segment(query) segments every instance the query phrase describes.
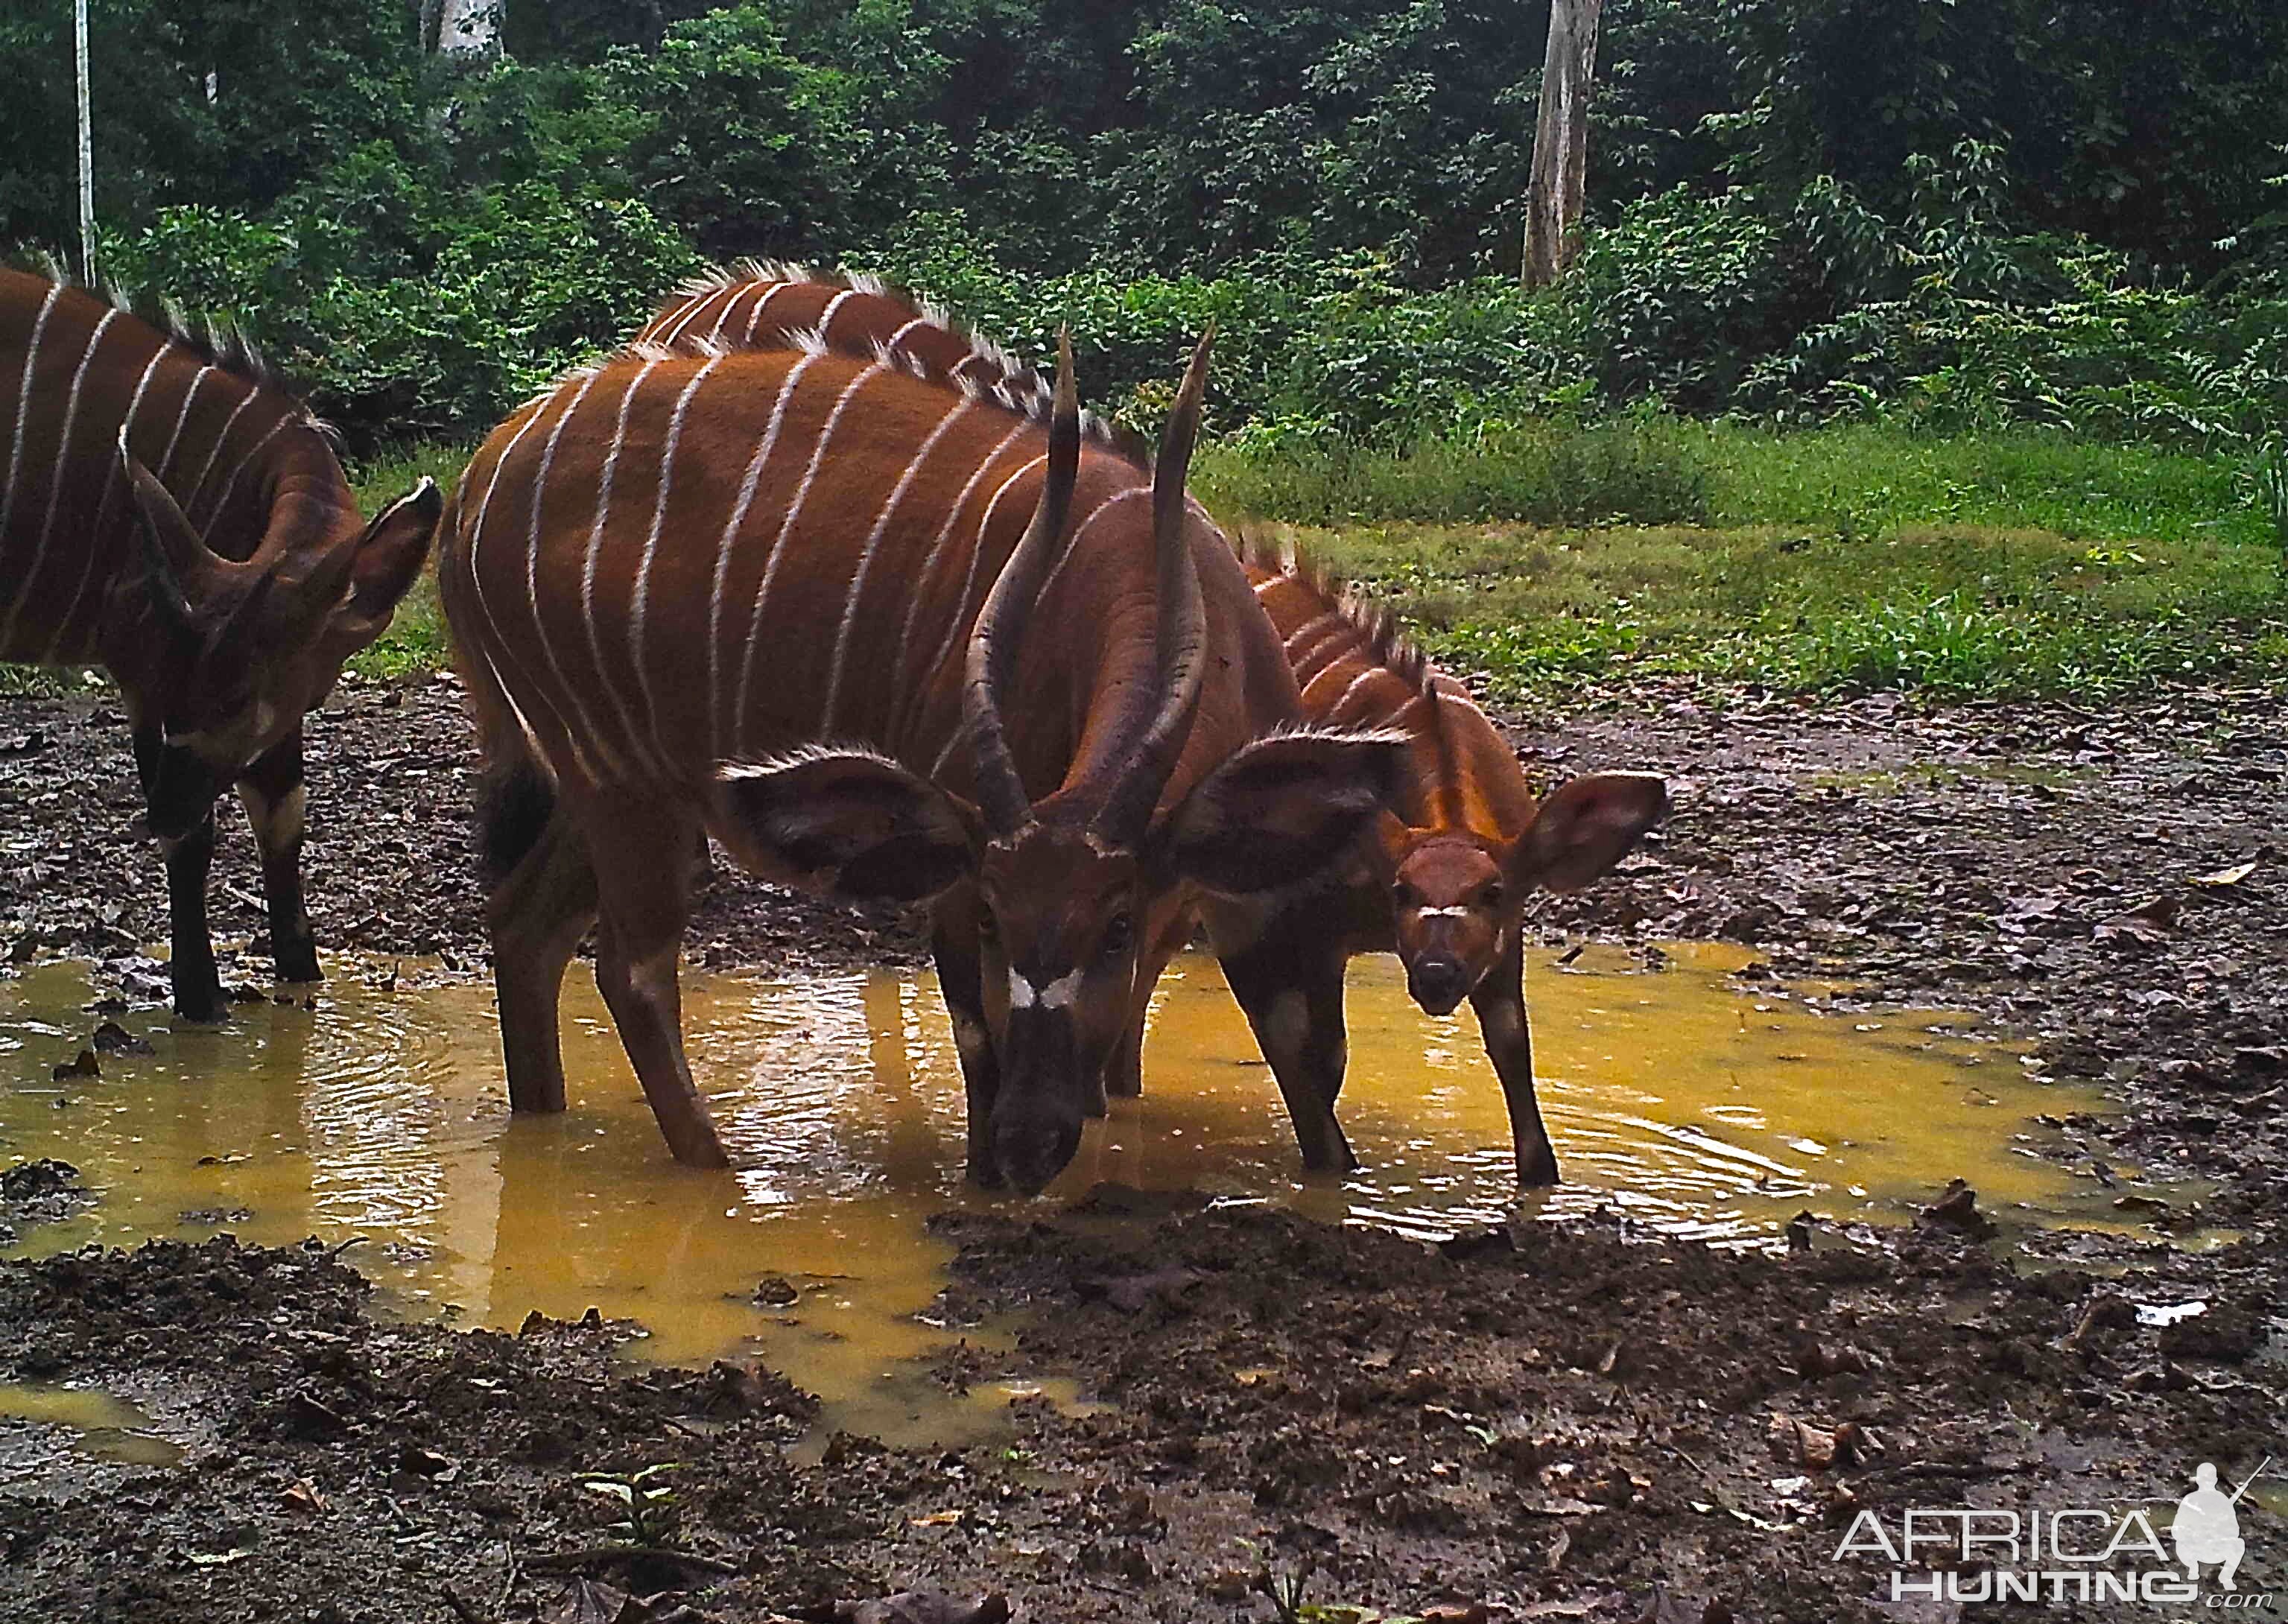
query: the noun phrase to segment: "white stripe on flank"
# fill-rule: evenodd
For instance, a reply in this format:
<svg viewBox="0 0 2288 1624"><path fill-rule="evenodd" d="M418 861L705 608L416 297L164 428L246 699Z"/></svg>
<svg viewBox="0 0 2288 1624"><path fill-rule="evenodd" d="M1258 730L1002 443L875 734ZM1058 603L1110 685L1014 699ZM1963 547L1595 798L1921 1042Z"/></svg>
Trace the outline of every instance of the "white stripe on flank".
<svg viewBox="0 0 2288 1624"><path fill-rule="evenodd" d="M537 758L557 770L542 748L538 735L516 697L498 654L506 654L498 619L484 595L479 566L479 552L490 502L497 488L503 469L518 445L544 415L551 396L535 403L494 463L475 512L463 528L468 538L465 564L468 590L490 630L493 648L477 648L492 671L500 692L514 713ZM578 739L559 717L551 718L578 757ZM584 759L577 763L586 772Z"/></svg>
<svg viewBox="0 0 2288 1624"><path fill-rule="evenodd" d="M92 583L114 495L126 481L124 471L115 456L108 470L94 521L89 531L87 554L78 588L66 611L57 622L55 633L41 662L52 663L64 636ZM123 439L131 441L136 419L150 383L161 361L171 353L171 345L163 341L154 353L138 381L124 416L120 432Z"/></svg>
<svg viewBox="0 0 2288 1624"><path fill-rule="evenodd" d="M1062 555L1043 582L1039 595L1045 596L1078 553L1081 543L1092 525L1110 509L1139 497L1150 495L1149 485L1139 485L1124 488L1103 499L1073 528L1070 538Z"/></svg>
<svg viewBox="0 0 2288 1624"><path fill-rule="evenodd" d="M768 286L757 299L745 328L742 344L751 345L761 317L766 308L778 294L789 287L798 285L790 282L777 282Z"/></svg>
<svg viewBox="0 0 2288 1624"><path fill-rule="evenodd" d="M632 404L643 382L660 363L655 360L644 362L630 383L618 407L613 439L601 468L596 506L586 543L582 581L582 614L598 687L610 698L623 725L628 748L633 754L641 755L641 744L632 716L621 693L606 672L594 606L596 580L601 544L611 504L617 462L624 442Z"/></svg>
<svg viewBox="0 0 2288 1624"><path fill-rule="evenodd" d="M695 372L675 400L669 420L662 456L654 512L635 580L630 608L629 643L636 684L641 692L651 739L657 759L664 763L669 757L659 731L659 713L645 667L646 622L651 574L671 493L673 463L679 442L684 418L693 397L721 359L711 356Z"/></svg>
<svg viewBox="0 0 2288 1624"><path fill-rule="evenodd" d="M1344 619L1339 611L1328 611L1305 622L1283 640L1283 650L1292 651L1299 642L1320 631L1331 623ZM1259 593L1265 588L1258 586L1257 590ZM1276 585L1275 581L1264 585Z"/></svg>
<svg viewBox="0 0 2288 1624"><path fill-rule="evenodd" d="M86 374L104 333L119 313L117 307L107 307L88 338L70 384L55 460L50 475L48 504L28 568L18 579L4 624L0 624L0 648L12 647L21 613L33 590L44 559L60 497L76 413Z"/></svg>
<svg viewBox="0 0 2288 1624"><path fill-rule="evenodd" d="M970 729L965 716L956 717L956 725L938 755L933 760L928 774L933 781L943 772L958 748L969 736Z"/></svg>
<svg viewBox="0 0 2288 1624"><path fill-rule="evenodd" d="M600 757L604 757L603 740L575 685L571 681L548 635L539 601L538 568L541 541L543 503L553 460L565 430L594 384L598 373L590 370L582 376L581 384L550 431L537 464L529 499L530 512L527 535L526 593L536 639L558 688L579 714L579 734L596 747ZM614 761L608 764L616 770L621 764Z"/></svg>
<svg viewBox="0 0 2288 1624"><path fill-rule="evenodd" d="M878 550L896 508L939 440L966 411L972 402L961 397L926 437L901 475L879 512L863 546L839 624L822 713L822 730L830 736L837 733L839 694L850 645L864 586Z"/></svg>
<svg viewBox="0 0 2288 1624"><path fill-rule="evenodd" d="M241 459L224 485L209 515L209 527L219 520L226 510L238 480L244 471L277 436L298 420L297 414L288 410L273 426Z"/></svg>
<svg viewBox="0 0 2288 1624"><path fill-rule="evenodd" d="M705 294L687 303L680 314L657 341L669 346L675 344L705 308L720 297L727 304L735 295L735 283Z"/></svg>
<svg viewBox="0 0 2288 1624"><path fill-rule="evenodd" d="M1352 651L1347 639L1351 626L1346 621L1332 627L1311 642L1284 650L1291 669L1299 675L1307 666L1312 669L1313 679Z"/></svg>
<svg viewBox="0 0 2288 1624"><path fill-rule="evenodd" d="M1072 530L1062 555L1045 577L1035 601L1045 598L1068 565L1076 557L1086 531L1108 510L1135 497L1149 495L1150 487L1135 485L1100 499ZM933 778L943 770L966 731L958 725L934 761L930 776ZM950 652L952 642L965 622L957 615L937 654L941 664ZM981 551L986 527L981 522L978 547ZM962 601L965 603L968 587L965 582ZM973 571L977 558L973 554Z"/></svg>
<svg viewBox="0 0 2288 1624"><path fill-rule="evenodd" d="M27 349L20 379L7 484L0 493L0 544L4 546L18 487L21 459L28 424L29 403L37 356L49 317L63 289L63 283L52 284L36 317Z"/></svg>
<svg viewBox="0 0 2288 1624"><path fill-rule="evenodd" d="M827 340L832 321L838 308L857 291L854 289L845 289L834 296L824 307L816 324L816 329L822 342Z"/></svg>
<svg viewBox="0 0 2288 1624"><path fill-rule="evenodd" d="M751 284L735 284L732 291L710 329L709 336L711 340L721 340L726 327L735 313L741 300L750 289Z"/></svg>
<svg viewBox="0 0 2288 1624"><path fill-rule="evenodd" d="M909 609L901 630L896 656L896 677L892 686L896 693L916 694L922 674L908 675L907 658L918 615L927 598L926 589L943 551L967 502L999 456L1033 425L1020 421L986 454L956 497L921 566L910 584Z"/></svg>
<svg viewBox="0 0 2288 1624"><path fill-rule="evenodd" d="M932 325L926 317L917 316L898 328L882 346L883 353L893 355L909 333L918 327L926 327Z"/></svg>
<svg viewBox="0 0 2288 1624"><path fill-rule="evenodd" d="M207 377L217 370L212 365L201 365L186 392L169 440L160 460L151 471L163 483L185 428L192 406L200 388Z"/></svg>
<svg viewBox="0 0 2288 1624"><path fill-rule="evenodd" d="M966 574L944 638L926 670L941 670L972 620L966 606L979 579L981 562L990 535L990 527L998 503L1016 482L1035 469L1045 466L1048 459L1045 452L1021 464L997 486L980 519Z"/></svg>
<svg viewBox="0 0 2288 1624"><path fill-rule="evenodd" d="M805 353L793 362L785 375L764 434L743 474L740 490L719 543L710 606L708 638L710 733L714 755L720 759L732 754L723 725L719 662L721 643L720 622L728 567L736 538L756 495L762 471L770 458L783 427L785 414L801 375L819 358L814 353ZM743 674L733 720L735 725L744 717L746 687Z"/></svg>
<svg viewBox="0 0 2288 1624"><path fill-rule="evenodd" d="M238 419L255 401L259 392L250 384L248 392L230 415L216 439L198 477L180 503L187 519L190 518L192 510Z"/></svg>
<svg viewBox="0 0 2288 1624"><path fill-rule="evenodd" d="M1330 677L1340 675L1342 669L1341 660L1337 659L1320 668L1302 687L1302 696L1305 710L1315 717L1323 717L1331 714L1331 707L1323 710L1313 704L1310 698L1311 692ZM1348 693L1347 684L1344 692ZM1339 704L1339 694L1336 702Z"/></svg>
<svg viewBox="0 0 2288 1624"><path fill-rule="evenodd" d="M1283 576L1272 576L1252 584L1252 590L1259 598L1281 584L1286 578Z"/></svg>
<svg viewBox="0 0 2288 1624"><path fill-rule="evenodd" d="M768 598L779 563L841 417L853 398L866 383L889 370L878 360L855 374L841 392L822 426L810 457L786 510L765 565L751 617L748 642L743 654L739 707L734 725L743 725L754 664L754 650L760 635Z"/></svg>

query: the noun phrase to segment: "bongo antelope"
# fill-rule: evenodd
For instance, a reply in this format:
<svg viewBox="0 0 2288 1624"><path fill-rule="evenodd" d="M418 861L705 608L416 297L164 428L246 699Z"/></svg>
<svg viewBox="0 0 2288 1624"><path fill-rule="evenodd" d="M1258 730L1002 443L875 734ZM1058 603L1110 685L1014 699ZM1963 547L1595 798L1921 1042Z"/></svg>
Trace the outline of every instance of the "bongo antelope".
<svg viewBox="0 0 2288 1624"><path fill-rule="evenodd" d="M1349 889L1321 891L1288 909L1281 929L1292 951L1343 959L1367 952L1395 952L1406 966L1410 994L1428 1013L1444 1016L1467 997L1506 1097L1520 1184L1555 1184L1560 1174L1536 1097L1522 977L1522 907L1534 888L1575 891L1609 871L1665 812L1665 785L1656 774L1600 772L1572 778L1537 804L1513 752L1459 683L1434 669L1383 614L1335 590L1325 577L1294 561L1257 552L1248 559L1249 576L1301 686L1306 714L1322 726L1373 726L1403 733L1409 743L1398 791L1368 844L1374 860ZM1331 1099L1340 1083L1339 1072L1324 1084Z"/></svg>
<svg viewBox="0 0 2288 1624"><path fill-rule="evenodd" d="M196 335L177 319L159 326L58 278L0 269L0 660L53 665L101 665L118 685L145 797L145 821L163 852L169 881L173 1008L184 1019L217 1020L225 1008L206 922L205 889L215 839L213 804L225 785L236 785L259 846L276 970L288 981L316 980L320 972L298 872L305 820L300 721L330 691L345 660L378 637L421 568L442 502L428 480L364 524L326 433L298 400L268 377L250 349L222 328Z"/></svg>
<svg viewBox="0 0 2288 1624"><path fill-rule="evenodd" d="M965 1072L972 1178L1036 1192L1069 1161L1111 1058L1140 1014L1138 957L1196 894L1254 899L1307 885L1377 817L1402 747L1396 738L1302 727L1298 689L1233 552L1182 489L1205 379L1204 342L1150 471L1077 411L1067 369L1057 392L985 385L808 337L777 348L727 347L711 331L704 343L644 344L570 376L499 427L473 459L446 514L439 581L491 766L485 837L501 876L489 907L512 1106L539 1112L564 1105L556 1005L566 963L596 917L598 982L672 1153L689 1164L725 1160L681 1047L677 971L691 852L702 828L756 873L837 895L933 902L934 949ZM1327 1104L1291 1065L1280 1075L1309 1163L1330 1166L1341 1137Z"/></svg>
<svg viewBox="0 0 2288 1624"><path fill-rule="evenodd" d="M1336 590L1317 574L1266 555L1250 558L1249 576L1303 688L1304 710L1314 722L1385 725L1409 740L1398 812L1385 816L1339 883L1279 894L1271 907L1208 899L1201 911L1230 974L1256 995L1249 1008L1268 1054L1285 1056L1331 1103L1341 1087L1346 1063L1342 965L1362 952L1395 951L1407 964L1410 992L1426 1011L1442 1016L1470 997L1509 1106L1520 1184L1553 1184L1558 1170L1533 1090L1529 1033L1523 1001L1520 912L1535 884L1567 891L1588 883L1622 858L1665 810L1664 787L1650 774L1599 772L1569 782L1537 808L1513 755L1458 682L1432 669L1384 615ZM686 284L641 330L639 339L699 352L719 346L770 347L802 341L884 361L1016 403L1041 393L1039 379L1005 353L965 337L941 313L916 307L871 279L820 279L797 266L750 262ZM1111 1092L1133 1095L1140 1088L1140 1026L1116 1053L1106 1078ZM1179 917L1145 955L1140 975L1153 979L1191 927ZM1350 1156L1336 1135L1326 1146L1326 1165L1347 1169Z"/></svg>

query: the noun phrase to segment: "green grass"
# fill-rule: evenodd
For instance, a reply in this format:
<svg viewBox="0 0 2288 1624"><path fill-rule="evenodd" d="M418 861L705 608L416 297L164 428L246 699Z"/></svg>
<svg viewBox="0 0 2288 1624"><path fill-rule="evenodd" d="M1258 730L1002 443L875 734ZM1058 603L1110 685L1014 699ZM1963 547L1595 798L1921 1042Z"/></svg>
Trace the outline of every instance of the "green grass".
<svg viewBox="0 0 2288 1624"><path fill-rule="evenodd" d="M2288 658L2288 612L2275 517L2261 483L2232 461L2032 436L1935 440L1875 425L1791 432L1657 421L1632 427L1641 443L1696 471L1707 494L1704 523L1550 527L1409 522L1447 516L1453 483L1421 454L1347 471L1339 497L1311 456L1219 453L1204 482L1226 515L1302 520L1292 534L1322 558L1405 613L1434 651L1504 701L1652 671L1791 690L1911 687L1953 694L2103 694L2172 680L2278 673ZM1646 482L1631 474L1610 500L1584 509L1625 512ZM1363 495L1372 504L1331 524L1328 511ZM1474 488L1498 489L1500 474L1488 471Z"/></svg>

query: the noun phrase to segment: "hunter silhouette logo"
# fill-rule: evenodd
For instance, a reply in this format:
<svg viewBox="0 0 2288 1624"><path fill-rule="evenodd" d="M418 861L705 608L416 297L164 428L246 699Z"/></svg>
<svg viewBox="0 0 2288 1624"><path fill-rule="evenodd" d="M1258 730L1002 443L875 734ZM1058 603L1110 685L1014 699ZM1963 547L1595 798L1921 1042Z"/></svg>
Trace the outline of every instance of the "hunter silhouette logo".
<svg viewBox="0 0 2288 1624"><path fill-rule="evenodd" d="M2202 1565L2218 1564L2215 1582L2224 1589L2236 1588L2236 1575L2246 1548L2238 1528L2237 1502L2271 1463L2269 1456L2228 1497L2218 1490L2215 1465L2205 1462L2196 1469L2194 1491L2181 1500L2170 1528L2179 1560L2185 1565L2188 1580L2197 1585Z"/></svg>
<svg viewBox="0 0 2288 1624"><path fill-rule="evenodd" d="M2228 1494L2219 1487L2216 1465L2204 1462L2193 1471L2193 1490L2178 1501L2165 1539L2158 1525L2166 1501L2126 1508L1911 1508L1886 1517L1871 1509L1860 1510L1834 1552L1835 1558L1877 1557L1889 1560L1889 1598L1976 1602L2197 1604L2211 1609L2265 1612L2273 1604L2270 1593L2240 1590L2238 1579L2247 1546L2240 1527L2239 1502L2274 1464L2268 1455Z"/></svg>

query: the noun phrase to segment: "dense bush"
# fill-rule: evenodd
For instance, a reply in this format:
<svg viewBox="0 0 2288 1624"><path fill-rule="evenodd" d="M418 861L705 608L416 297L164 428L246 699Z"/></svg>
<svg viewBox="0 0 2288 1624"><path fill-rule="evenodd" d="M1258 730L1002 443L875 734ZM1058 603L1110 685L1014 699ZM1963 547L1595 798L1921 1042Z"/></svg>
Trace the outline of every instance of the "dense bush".
<svg viewBox="0 0 2288 1624"><path fill-rule="evenodd" d="M1915 0L1609 0L1585 252L1570 279L1536 296L1513 281L1545 10L1478 0L1339 0L1265 7L1188 0L506 0L506 57L450 60L423 51L415 0L95 0L99 191L108 273L244 318L358 440L478 430L570 360L615 342L704 256L790 255L878 271L937 296L1034 354L1071 322L1090 399L1150 427L1197 332L1218 327L1214 424L1283 457L1333 511L1379 471L1438 510L1689 514L1692 471L1626 424L1584 439L1548 425L1601 421L1646 400L1696 416L1893 416L1949 429L2026 424L2251 454L2288 408L2287 8L2231 0L2163 26L2139 0L2006 0L1984 9ZM23 0L0 25L0 59L24 90L0 107L0 245L56 246L70 233L68 0ZM1452 448L1476 446L1512 471L1465 479Z"/></svg>

